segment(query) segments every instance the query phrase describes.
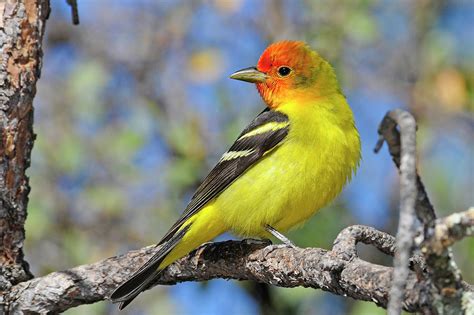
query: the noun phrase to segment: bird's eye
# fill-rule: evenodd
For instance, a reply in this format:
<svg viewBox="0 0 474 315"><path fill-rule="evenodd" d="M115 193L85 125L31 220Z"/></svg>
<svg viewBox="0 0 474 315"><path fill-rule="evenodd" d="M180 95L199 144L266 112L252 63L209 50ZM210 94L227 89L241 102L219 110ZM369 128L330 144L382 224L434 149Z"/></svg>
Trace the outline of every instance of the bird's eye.
<svg viewBox="0 0 474 315"><path fill-rule="evenodd" d="M289 67L283 66L279 68L278 69L278 74L283 77L289 75L291 71L291 69Z"/></svg>

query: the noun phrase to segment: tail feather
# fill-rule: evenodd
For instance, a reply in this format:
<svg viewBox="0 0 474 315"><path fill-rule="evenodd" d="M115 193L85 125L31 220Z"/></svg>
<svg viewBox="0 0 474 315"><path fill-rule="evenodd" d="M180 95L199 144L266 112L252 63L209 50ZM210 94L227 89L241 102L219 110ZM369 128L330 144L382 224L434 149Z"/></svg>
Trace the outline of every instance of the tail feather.
<svg viewBox="0 0 474 315"><path fill-rule="evenodd" d="M116 290L112 294L111 298L114 303L120 302L119 309L121 310L124 308L136 298L141 292L146 290L149 285L159 274L161 270L159 270L153 265L139 273L135 275L124 283Z"/></svg>
<svg viewBox="0 0 474 315"><path fill-rule="evenodd" d="M127 281L123 283L114 291L110 297L113 303L120 303L119 308L120 310L124 308L143 291L147 289L150 284L161 272L160 265L166 257L175 247L183 237L189 228L189 225L176 232L167 242L163 243L159 251L134 273Z"/></svg>

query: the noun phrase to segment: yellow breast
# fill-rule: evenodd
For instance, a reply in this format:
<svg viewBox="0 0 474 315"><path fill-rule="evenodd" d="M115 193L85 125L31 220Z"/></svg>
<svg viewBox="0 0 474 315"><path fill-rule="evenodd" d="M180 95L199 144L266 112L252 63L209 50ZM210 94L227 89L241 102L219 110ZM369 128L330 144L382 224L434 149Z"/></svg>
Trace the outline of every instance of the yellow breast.
<svg viewBox="0 0 474 315"><path fill-rule="evenodd" d="M338 195L357 167L360 157L360 143L358 133L354 125L352 114L343 97L305 106L290 104L278 108L290 118L290 131L283 143L267 154L233 183L209 205L219 209L224 223L236 234L246 236L267 236L262 227L268 224L279 230L284 231L303 222ZM330 105L335 101L344 103L335 106Z"/></svg>

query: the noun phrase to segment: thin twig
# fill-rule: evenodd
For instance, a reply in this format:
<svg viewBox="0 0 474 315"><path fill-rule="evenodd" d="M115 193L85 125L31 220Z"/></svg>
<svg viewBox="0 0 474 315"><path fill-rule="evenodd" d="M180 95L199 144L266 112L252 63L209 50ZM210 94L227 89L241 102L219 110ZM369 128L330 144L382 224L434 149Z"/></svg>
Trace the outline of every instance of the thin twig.
<svg viewBox="0 0 474 315"><path fill-rule="evenodd" d="M397 120L388 112L383 119L378 129L379 139L374 149L374 153L378 153L385 142L387 143L389 152L395 165L400 169L401 155L401 139L400 134L397 128ZM417 195L415 208L416 214L418 218L425 228L425 230L434 225L434 221L436 217L434 209L429 199L424 186L418 174L416 176L416 185ZM397 113L395 109L394 113Z"/></svg>
<svg viewBox="0 0 474 315"><path fill-rule="evenodd" d="M387 113L379 129L379 134L383 137L385 128L384 123L390 121L389 125L393 128L393 123L400 125L400 147L396 147L400 152L398 164L400 171L400 215L396 241L396 246L397 250L394 259L394 266L392 286L390 292L390 298L388 306L388 315L398 315L401 313L405 287L409 271L409 261L411 254L415 232L415 204L417 196L416 181L417 177L416 168L416 122L412 115L405 111L399 110L395 110ZM380 150L381 142L379 141L376 146L376 150Z"/></svg>
<svg viewBox="0 0 474 315"><path fill-rule="evenodd" d="M66 0L69 5L70 5L71 9L72 22L74 25L78 25L80 23L78 9L77 0Z"/></svg>

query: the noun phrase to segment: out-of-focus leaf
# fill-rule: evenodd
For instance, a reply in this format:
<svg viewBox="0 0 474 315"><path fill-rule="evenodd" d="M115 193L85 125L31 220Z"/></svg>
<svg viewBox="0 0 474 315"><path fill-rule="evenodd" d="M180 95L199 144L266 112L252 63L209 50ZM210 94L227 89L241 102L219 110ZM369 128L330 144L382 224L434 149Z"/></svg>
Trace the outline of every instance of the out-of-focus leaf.
<svg viewBox="0 0 474 315"><path fill-rule="evenodd" d="M350 13L345 25L346 25L347 30L350 37L360 42L366 43L374 40L377 34L377 26L374 20L374 17L368 14L370 12L364 11L356 11Z"/></svg>
<svg viewBox="0 0 474 315"><path fill-rule="evenodd" d="M99 147L103 154L107 156L112 157L120 161L130 161L132 157L139 148L143 145L144 141L143 135L134 131L134 130L126 128L121 128L119 129L115 128L107 131L100 135L100 138L98 142Z"/></svg>
<svg viewBox="0 0 474 315"><path fill-rule="evenodd" d="M386 314L386 310L382 308L375 305L374 303L361 301L354 301L354 304L352 308L351 315L381 315ZM405 312L402 313L406 314Z"/></svg>
<svg viewBox="0 0 474 315"><path fill-rule="evenodd" d="M454 68L447 68L439 72L436 77L436 87L440 102L443 107L447 110L453 112L459 112L466 106L467 102L467 90L466 81L462 74L458 70Z"/></svg>
<svg viewBox="0 0 474 315"><path fill-rule="evenodd" d="M82 197L96 209L102 212L107 213L113 213L124 208L124 205L126 205L126 196L124 196L121 189L112 185L104 186L97 185L93 186L90 186L86 188Z"/></svg>
<svg viewBox="0 0 474 315"><path fill-rule="evenodd" d="M188 77L195 83L210 83L214 81L222 75L224 68L224 62L222 54L220 50L214 49L205 49L203 50L197 51L191 54L188 61L187 72Z"/></svg>
<svg viewBox="0 0 474 315"><path fill-rule="evenodd" d="M351 215L347 210L340 206L334 205L320 210L315 216L311 218L303 225L300 228L290 231L289 236L291 240L301 247L312 246L327 248L331 248L333 242L339 231L350 224L351 220Z"/></svg>
<svg viewBox="0 0 474 315"><path fill-rule="evenodd" d="M275 287L275 293L278 298L278 300L283 299L287 303L296 305L300 304L302 300L309 299L314 299L318 297L319 293L313 289L309 288L298 287L294 288L285 288Z"/></svg>
<svg viewBox="0 0 474 315"><path fill-rule="evenodd" d="M205 154L205 146L200 136L199 127L196 121L192 120L186 123L170 125L168 131L167 135L169 138L169 143L178 153L193 159L200 159L204 158Z"/></svg>
<svg viewBox="0 0 474 315"><path fill-rule="evenodd" d="M180 159L175 159L172 163L168 168L167 178L169 179L169 186L179 190L183 187L188 186L195 183L197 175L199 171L198 166L195 161L182 158L178 158Z"/></svg>
<svg viewBox="0 0 474 315"><path fill-rule="evenodd" d="M69 133L70 134L63 134L59 143L56 148L52 148L55 152L51 155L53 156L57 165L61 170L69 173L77 171L84 161L84 157L83 146L82 146L79 138Z"/></svg>
<svg viewBox="0 0 474 315"><path fill-rule="evenodd" d="M109 301L102 301L97 303L78 306L79 307L72 308L63 313L63 314L68 315L78 315L91 314L89 315L98 314L107 314L106 309L111 306Z"/></svg>
<svg viewBox="0 0 474 315"><path fill-rule="evenodd" d="M232 14L237 12L242 6L244 2L243 0L214 0L213 3L216 8L221 12L225 14Z"/></svg>
<svg viewBox="0 0 474 315"><path fill-rule="evenodd" d="M29 203L28 210L28 216L25 225L25 229L27 232L27 238L28 242L34 240L39 240L51 227L52 222L50 221L47 209L45 209L39 204L33 201Z"/></svg>
<svg viewBox="0 0 474 315"><path fill-rule="evenodd" d="M72 261L75 265L79 264L83 264L89 262L93 262L88 238L79 230L72 229L65 232L62 241L64 251L67 252Z"/></svg>
<svg viewBox="0 0 474 315"><path fill-rule="evenodd" d="M451 59L455 52L455 44L454 39L451 34L438 30L432 30L427 33L422 47L423 51L421 54L424 56L423 62L426 69L435 69L447 61Z"/></svg>
<svg viewBox="0 0 474 315"><path fill-rule="evenodd" d="M472 284L474 281L474 274L472 271L472 263L474 260L474 237L468 237L454 244L453 248L453 252L455 260L458 266L461 270L461 272L465 281Z"/></svg>
<svg viewBox="0 0 474 315"><path fill-rule="evenodd" d="M100 105L99 98L108 79L108 76L103 64L95 61L88 61L83 63L79 63L71 74L68 86L68 90L73 103L71 104L67 104L67 106L72 106L72 110L82 119L85 119L89 121L95 121L103 114L105 107Z"/></svg>

